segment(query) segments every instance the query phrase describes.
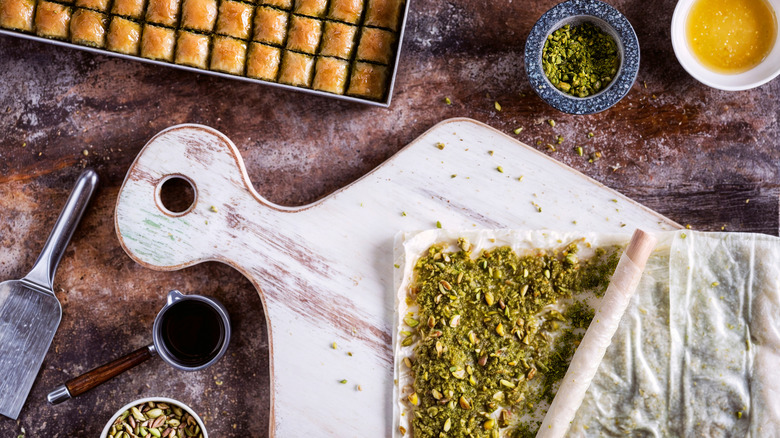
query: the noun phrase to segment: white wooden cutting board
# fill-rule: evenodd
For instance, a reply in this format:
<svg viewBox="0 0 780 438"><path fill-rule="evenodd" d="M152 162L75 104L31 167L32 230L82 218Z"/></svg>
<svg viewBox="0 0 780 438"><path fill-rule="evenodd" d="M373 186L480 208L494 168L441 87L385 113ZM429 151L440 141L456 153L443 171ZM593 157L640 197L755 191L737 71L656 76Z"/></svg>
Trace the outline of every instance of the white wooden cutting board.
<svg viewBox="0 0 780 438"><path fill-rule="evenodd" d="M137 262L152 269L176 270L211 259L227 263L246 275L256 287L265 306L271 352L272 405L270 435L280 437L330 436L367 438L392 435L393 387L392 326L394 311L393 270L393 236L400 230L434 229L438 220L447 229L503 228L576 230L631 233L636 226L648 231L677 229L677 224L484 124L468 119L451 119L436 125L381 166L353 184L312 205L292 209L271 204L253 189L238 151L226 136L206 126L178 125L159 133L145 146L130 169L120 192L115 217L118 236L127 253ZM184 177L194 185L197 199L190 209L178 215L165 210L159 198L159 186L170 177Z"/></svg>

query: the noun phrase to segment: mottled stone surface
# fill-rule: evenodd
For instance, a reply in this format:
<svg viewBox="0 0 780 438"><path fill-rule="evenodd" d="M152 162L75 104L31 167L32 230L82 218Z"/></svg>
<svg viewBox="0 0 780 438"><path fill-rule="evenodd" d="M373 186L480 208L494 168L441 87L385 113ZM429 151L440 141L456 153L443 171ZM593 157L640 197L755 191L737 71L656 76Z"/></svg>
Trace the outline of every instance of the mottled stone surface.
<svg viewBox="0 0 780 438"><path fill-rule="evenodd" d="M359 178L441 119L459 116L472 117L506 132L523 127L517 138L681 223L705 230L742 230L778 234L780 80L748 92L723 92L707 88L689 77L674 58L668 30L675 2L610 1L629 18L639 37L642 62L637 83L617 106L593 116L567 116L549 107L533 93L523 71L524 41L535 21L556 1L505 2L413 0L392 107L382 109L183 72L0 36L0 278L19 278L32 265L80 169L87 165L97 168L103 184L60 266L55 285L64 308L63 322L19 422L0 418L0 436L15 436L23 425L30 436L96 436L115 409L134 398L154 394L182 399L202 413L214 437L263 436L267 430L269 397L267 340L261 303L249 282L233 269L211 263L176 272L151 272L133 264L120 248L113 230L113 206L126 169L145 142L160 129L183 122L203 123L223 131L239 146L256 189L271 201L289 206L310 203ZM44 402L45 394L62 381L150 342L152 321L170 288L216 296L223 301L234 319L234 339L226 358L206 371L184 374L156 359L77 399L53 408ZM565 137L557 152L547 151L558 135ZM604 157L590 164L587 155L599 150ZM583 146L586 157L576 155L574 146ZM543 121L555 119L555 129Z"/></svg>

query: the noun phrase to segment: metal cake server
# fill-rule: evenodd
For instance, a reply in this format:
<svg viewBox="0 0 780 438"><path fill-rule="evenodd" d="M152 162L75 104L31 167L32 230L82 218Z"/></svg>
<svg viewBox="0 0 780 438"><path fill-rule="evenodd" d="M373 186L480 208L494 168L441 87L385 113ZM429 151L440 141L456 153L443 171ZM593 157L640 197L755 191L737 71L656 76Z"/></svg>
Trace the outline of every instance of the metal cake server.
<svg viewBox="0 0 780 438"><path fill-rule="evenodd" d="M0 283L0 415L17 419L55 334L62 316L62 308L53 291L53 279L60 260L98 184L98 177L94 170L89 169L82 172L61 213L41 253L30 272L20 280L11 280Z"/></svg>

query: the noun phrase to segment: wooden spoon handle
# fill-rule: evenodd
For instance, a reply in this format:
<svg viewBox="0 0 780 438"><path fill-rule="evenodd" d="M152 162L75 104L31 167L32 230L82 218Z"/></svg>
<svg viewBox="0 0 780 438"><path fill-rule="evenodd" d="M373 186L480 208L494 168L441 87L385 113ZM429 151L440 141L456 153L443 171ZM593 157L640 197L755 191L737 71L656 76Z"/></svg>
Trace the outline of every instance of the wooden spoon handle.
<svg viewBox="0 0 780 438"><path fill-rule="evenodd" d="M62 386L51 392L48 397L50 403L57 404L68 399L82 394L126 371L144 362L154 356L153 346L149 345L138 349L126 355L104 365L98 367L82 375L68 381Z"/></svg>

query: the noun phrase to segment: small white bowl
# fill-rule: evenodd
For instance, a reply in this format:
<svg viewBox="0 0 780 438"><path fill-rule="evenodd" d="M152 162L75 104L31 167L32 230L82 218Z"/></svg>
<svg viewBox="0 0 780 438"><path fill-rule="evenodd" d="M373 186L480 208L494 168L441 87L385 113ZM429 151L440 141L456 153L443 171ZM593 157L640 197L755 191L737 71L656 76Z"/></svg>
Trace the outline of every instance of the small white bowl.
<svg viewBox="0 0 780 438"><path fill-rule="evenodd" d="M104 428L99 438L107 438L112 425L119 416L131 407L151 401L156 403L161 402L171 405L176 405L193 417L200 428L204 438L208 438L208 434L201 418L196 414L192 408L181 402L174 399L162 397L147 397L130 402L121 408L113 415Z"/></svg>
<svg viewBox="0 0 780 438"><path fill-rule="evenodd" d="M780 31L776 39L773 48L765 60L753 68L745 72L731 75L717 73L709 70L700 63L692 53L686 37L686 22L691 8L696 0L679 0L673 14L671 26L671 38L675 54L682 67L693 77L704 84L714 88L729 91L746 90L760 86L780 75ZM767 0L778 18L780 14L780 0Z"/></svg>

